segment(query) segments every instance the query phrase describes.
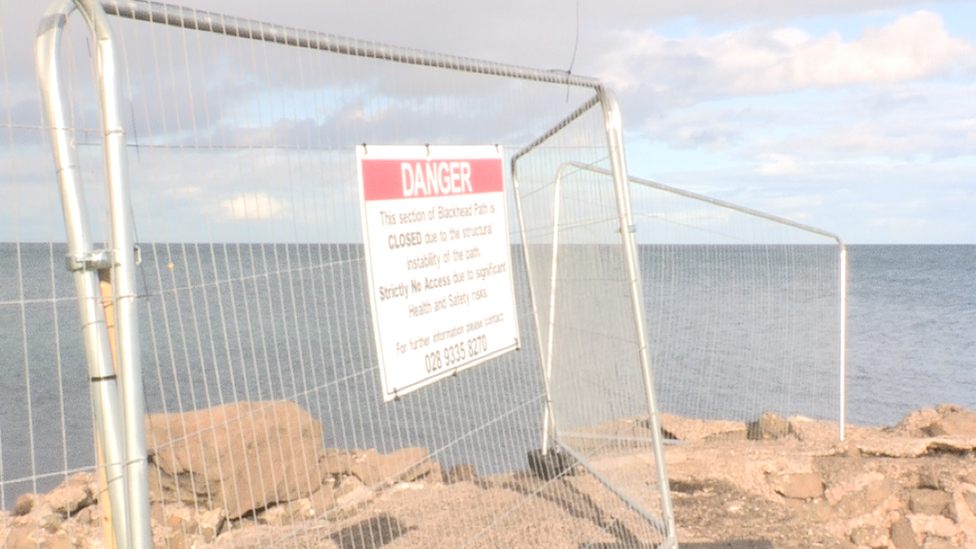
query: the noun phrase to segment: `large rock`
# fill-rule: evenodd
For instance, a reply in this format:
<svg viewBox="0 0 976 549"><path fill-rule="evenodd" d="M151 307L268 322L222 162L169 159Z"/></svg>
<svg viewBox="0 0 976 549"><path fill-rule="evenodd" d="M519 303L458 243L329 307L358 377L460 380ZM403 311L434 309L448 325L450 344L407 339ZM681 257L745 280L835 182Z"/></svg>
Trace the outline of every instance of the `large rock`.
<svg viewBox="0 0 976 549"><path fill-rule="evenodd" d="M265 402L244 402L181 414L149 415L146 419L147 445L150 457L150 488L154 499L167 502L181 501L225 510L228 518L233 519L275 503L307 496L320 486L322 477L317 463L318 453L322 445L321 424L294 403L279 401Z"/></svg>
<svg viewBox="0 0 976 549"><path fill-rule="evenodd" d="M937 420L930 424L926 430L930 436L959 436L972 437L976 436L976 412L963 408L959 406L946 404L935 407L940 416Z"/></svg>
<svg viewBox="0 0 976 549"><path fill-rule="evenodd" d="M938 437L910 438L880 434L870 438L859 440L853 443L862 456L879 457L908 458L918 457L926 455L937 455L949 453L960 454L976 451L976 437Z"/></svg>
<svg viewBox="0 0 976 549"><path fill-rule="evenodd" d="M928 429L932 424L940 419L940 415L935 409L929 408L924 408L910 413L892 430L897 434L916 437L924 437L931 436Z"/></svg>
<svg viewBox="0 0 976 549"><path fill-rule="evenodd" d="M66 517L74 514L93 503L98 490L97 479L92 473L80 472L69 477L66 481L46 495L44 499L55 511Z"/></svg>
<svg viewBox="0 0 976 549"><path fill-rule="evenodd" d="M902 433L917 437L976 437L976 412L954 404L941 404L934 409L928 408L910 413L894 428L895 432Z"/></svg>

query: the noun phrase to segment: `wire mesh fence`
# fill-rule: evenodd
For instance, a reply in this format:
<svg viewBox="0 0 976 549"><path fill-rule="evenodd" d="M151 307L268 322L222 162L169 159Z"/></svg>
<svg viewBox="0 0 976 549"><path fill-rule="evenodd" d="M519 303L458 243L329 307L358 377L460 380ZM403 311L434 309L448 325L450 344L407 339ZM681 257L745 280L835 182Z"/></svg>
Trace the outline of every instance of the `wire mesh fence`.
<svg viewBox="0 0 976 549"><path fill-rule="evenodd" d="M499 145L509 158L578 110L596 105L597 81L508 67L372 44L146 2L105 3L116 47L123 126L118 132L104 131L93 64L104 66L87 28L75 18L42 17L42 32L64 29L60 49L66 120L86 210L92 219L91 244L114 253L113 193L106 191L105 134L124 135L135 244L135 305L146 445L153 541L157 544L376 547L395 541L404 546L639 546L662 543L669 536L594 476L574 468L553 479L529 471L528 455L543 444L546 391L521 244L514 244L511 264L522 348L387 404L381 397L370 316L354 149L359 144ZM36 148L38 166L51 166L47 122L15 123L7 108L8 155L15 192L41 206L10 208L2 252L19 267L2 278L3 370L17 374L4 379L0 431L4 535L43 541L62 534L78 539L109 539L107 494L93 473L109 470L98 455L92 377L87 367L73 278L101 265L90 253L65 270L66 240L54 170L38 169L30 178L16 175L26 144ZM561 158L594 163L608 156L606 131L598 108L584 126L556 132ZM57 513L64 523L49 532L36 518L60 487L78 486L89 498ZM137 520L138 510L112 508L115 523ZM140 546L140 540L115 533L114 544ZM511 241L521 242L518 223L512 218ZM114 333L110 313L102 321Z"/></svg>
<svg viewBox="0 0 976 549"><path fill-rule="evenodd" d="M634 222L630 230L635 234L640 255L642 291L648 322L649 345L661 411L690 418L753 421L765 412L838 421L843 430L845 353L846 249L836 236L801 224L650 181L629 178ZM606 314L624 309L611 301L624 290L594 295L581 316L559 315L559 282L566 292L576 283L581 289L565 302L581 303L598 267L618 260L612 247L598 246L601 223L606 243L617 229L612 214L598 213L599 191L608 187L613 174L603 166L568 161L560 165L547 183L547 192L562 209L540 213L539 218L549 216L549 227L539 226L552 249L542 253L557 270L551 285L549 318L539 317L540 324L572 323L572 331L585 335L601 329L611 334L627 334L626 327ZM568 425L593 425L639 414L644 398L634 369L620 369L626 377L613 377L614 342L578 362L588 364L607 364L587 377L558 375L553 378L581 381L572 391L605 395L591 400L599 411L572 406L561 414ZM587 248L593 257L578 259ZM570 355L589 352L575 349Z"/></svg>
<svg viewBox="0 0 976 549"><path fill-rule="evenodd" d="M812 227L633 177L631 186L643 272L645 307L654 322L650 334L662 411L688 417L755 422L767 411L786 417L796 415L837 422L841 438L845 421L844 395L846 322L846 248L837 236Z"/></svg>
<svg viewBox="0 0 976 549"><path fill-rule="evenodd" d="M742 438L762 437L759 419L767 413L838 421L843 438L845 355L846 250L837 236L781 218L637 178L628 178L634 223L622 224L612 204L613 173L599 152L587 163L565 158L558 137L519 159L517 172L523 209L538 336L550 391L551 430L560 447L611 486L641 486L620 495L647 512L649 522L665 515L667 492L646 473L656 466L655 435L688 424L683 418L743 422ZM642 305L646 312L648 340L640 341L627 305L630 297L622 248L614 245L622 229L636 235L640 260ZM659 427L647 413L647 393L635 349L647 344L662 415ZM573 129L588 122L585 114L566 127L560 137L570 138Z"/></svg>
<svg viewBox="0 0 976 549"><path fill-rule="evenodd" d="M694 418L752 420L764 411L834 419L843 389L843 247L831 235L645 181L618 186L604 93L595 80L408 50L148 2L105 2L118 56L124 145L139 263L134 269L141 385L154 542L225 546L422 547L645 547L676 543L652 401L659 393L661 411ZM64 267L69 254L49 135L34 88L8 76L21 64L24 34L6 21L64 29L60 47L67 121L95 247L112 247L104 140L92 37L84 25L3 3L3 165L0 250L0 461L3 539L36 544L61 535L110 541L106 487L94 473L111 470L97 454L96 415L93 378L76 288L79 265ZM385 404L381 395L362 235L355 147L361 145L498 145L510 165L511 261L521 349ZM58 526L40 520L58 487L88 495L56 511Z"/></svg>
<svg viewBox="0 0 976 549"><path fill-rule="evenodd" d="M65 481L71 474L92 468L92 413L86 387L88 381L72 278L65 268L65 235L58 188L52 181L50 146L33 75L33 38L44 7L32 3L4 3L0 5L0 157L0 260L4 268L0 277L0 476L0 505L11 510L19 495L47 491ZM77 113L79 135L98 124L88 125L84 113ZM83 397L74 396L75 389L84 389ZM78 52L71 49L65 54L72 57Z"/></svg>

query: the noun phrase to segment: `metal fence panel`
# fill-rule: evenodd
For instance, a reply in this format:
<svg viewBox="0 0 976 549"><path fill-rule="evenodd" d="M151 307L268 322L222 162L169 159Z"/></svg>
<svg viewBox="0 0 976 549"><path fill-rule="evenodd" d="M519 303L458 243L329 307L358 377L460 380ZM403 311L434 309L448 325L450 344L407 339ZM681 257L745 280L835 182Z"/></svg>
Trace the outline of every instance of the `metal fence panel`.
<svg viewBox="0 0 976 549"><path fill-rule="evenodd" d="M386 405L380 397L365 284L354 149L359 144L499 144L512 155L581 107L592 108L599 83L585 78L435 55L144 2L106 3L117 48L124 127L109 137L124 136L131 196L132 235L139 248L136 272L139 362L144 365L140 397L144 397L155 542L217 543L228 546L334 544L345 547L347 538L369 537L375 546L395 539L436 540L439 546L498 547L516 544L647 544L667 536L588 473L543 480L528 471L527 454L539 448L547 397L529 299L530 285L518 244L512 259L523 338L522 349ZM25 431L11 429L19 417L0 423L4 470L0 483L7 509L23 493L44 493L76 471L93 471L96 462L91 414L41 414L29 403L11 408L36 419ZM117 242L105 213L114 197L99 184L105 174L99 112L87 28L67 23L63 49L70 129L93 227L91 242ZM53 274L38 300L44 313L26 314L33 302L23 289L27 275L14 278L2 303L12 323L58 310L76 317L69 276L60 266L67 251L60 234L36 250L16 242L11 254ZM71 358L70 381L59 380L57 400L47 392L36 401L70 410L91 407L81 339L58 337L59 353ZM563 146L567 158L589 162L606 153L606 130L598 123L588 136L574 130ZM61 454L79 453L73 465L66 458L38 464L39 444L28 439L59 424ZM23 353L4 359L33 381L34 359ZM222 508L223 520L209 531L201 525L209 508ZM175 504L159 505L166 497L182 501L192 520L173 518ZM58 208L50 171L37 182L51 189L50 207ZM4 416L8 394L31 395L34 388L4 387ZM28 445L29 468L9 449ZM268 533L268 525L292 525L288 535ZM21 344L34 338L25 330L11 332ZM20 524L5 513L4 527ZM83 429L65 425L78 418ZM612 191L604 197L616 209Z"/></svg>
<svg viewBox="0 0 976 549"><path fill-rule="evenodd" d="M646 352L657 380L661 411L696 418L752 420L764 411L828 419L843 416L844 250L837 237L742 208L631 178L628 226L622 219L599 83L586 78L442 56L150 3L106 3L119 47L126 158L141 264L135 269L142 391L149 415L150 481L157 499L165 484L200 519L209 507L224 507L223 533L215 539L154 503L156 542L177 537L229 546L286 546L412 543L431 546L500 547L526 544L630 547L674 543L669 507L641 355ZM500 144L513 161L512 256L523 349L386 405L380 397L365 283L354 147L360 144ZM5 537L27 519L14 517L18 496L43 493L97 468L92 392L72 273L66 270L62 206L50 161L48 124L31 108L35 91L11 87L5 78L3 180L0 309L0 494ZM102 134L90 36L83 24L67 24L61 55L69 101L67 114L92 227L91 244L112 242ZM280 464L303 464L283 479L256 464L252 448L206 464L210 471L169 478L161 463L169 459L189 466L211 437L248 423L268 440L287 440L264 454ZM217 409L246 418L214 422L206 436L187 435L193 412ZM266 430L305 413L317 424L303 442ZM628 274L627 237L635 236L641 276L637 293ZM225 469L241 477L233 497L207 483ZM274 497L250 513L225 516L269 487ZM389 465L393 473L373 477L343 460ZM546 480L526 471L541 460L562 475ZM1 34L5 72L19 44ZM73 510L60 531L80 526ZM288 535L261 529L291 523ZM634 295L642 296L643 311L634 311ZM646 334L634 329L646 317Z"/></svg>
<svg viewBox="0 0 976 549"><path fill-rule="evenodd" d="M48 127L43 121L36 81L23 75L33 75L33 37L44 9L34 3L5 3L0 6L0 133L0 264L4 265L0 278L0 506L12 510L19 495L49 491L75 473L90 469L94 462L92 406L87 390L89 375L85 358L74 281L64 265L67 252L60 192L53 176ZM97 117L90 118L92 112L73 112L71 123L79 136L98 129ZM65 49L65 56L74 59L85 56L71 43ZM92 172L102 173L102 167L92 164ZM10 520L4 514L2 524L6 529ZM74 396L80 388L84 395Z"/></svg>
<svg viewBox="0 0 976 549"><path fill-rule="evenodd" d="M754 422L766 411L786 417L796 415L838 422L842 439L845 420L844 385L846 355L846 248L837 236L803 224L637 178L632 178L633 206L642 256L646 305L649 317L657 319L650 329L662 411L688 417Z"/></svg>
<svg viewBox="0 0 976 549"><path fill-rule="evenodd" d="M626 487L618 495L664 533L673 527L666 481L659 473L660 439L653 429L644 429L641 436L619 437L618 432L639 419L646 422L650 413L640 352L646 346L639 333L622 233L631 230L618 211L611 173L612 159L600 140L591 143L590 158L580 161L569 157L567 143L586 143L585 136L595 135L607 125L600 107L596 107L579 115L546 140L525 150L512 169L516 174L538 336L550 397L544 446L551 440L556 461L562 453L586 465L590 473L612 487ZM597 461L608 456L640 456L639 461Z"/></svg>
<svg viewBox="0 0 976 549"><path fill-rule="evenodd" d="M643 305L647 320L648 346L663 413L689 418L733 420L753 424L766 412L838 420L842 439L844 418L846 251L837 236L788 220L638 178L629 178L633 225L623 224L605 196L613 186L609 159L599 153L584 163L566 158L560 138L571 139L573 129L602 121L583 115L558 134L518 159L518 178L539 339L551 397L551 433L561 449L578 459L609 486L643 487L620 495L635 507L645 511L649 521L667 517L667 487L653 482L655 436L661 429L649 415L636 349L640 346L627 305L630 297L622 248L614 245L623 230L636 235L640 258ZM663 426L675 424L669 416Z"/></svg>
<svg viewBox="0 0 976 549"><path fill-rule="evenodd" d="M694 418L752 421L765 412L837 420L843 429L843 406L845 351L846 250L836 235L780 218L657 183L630 177L634 227L640 253L644 306L647 313L651 352L663 412ZM623 291L586 294L590 275L612 259L613 253L593 245L589 259L578 260L584 241L598 241L589 231L603 223L615 231L611 214L597 215L596 200L573 199L567 188L591 193L606 186L612 173L599 165L567 162L557 169L548 194L560 197L559 203L583 207L583 214L565 206L550 215L557 230L548 231L552 251L539 250L543 257L558 257L558 271L551 281L552 297L569 290L578 276L578 288L568 302L591 299L590 312L577 318L556 314L551 326L572 322L571 334L606 328L608 333L623 332L607 312ZM572 407L561 414L568 426L590 425L630 416L643 405L635 370L623 369L628 378L610 379L610 367L573 390L581 394L596 391L613 399L594 398L594 402L611 402L618 410ZM598 353L611 365L616 352L609 343ZM573 363L573 357L589 350L575 350L558 362Z"/></svg>

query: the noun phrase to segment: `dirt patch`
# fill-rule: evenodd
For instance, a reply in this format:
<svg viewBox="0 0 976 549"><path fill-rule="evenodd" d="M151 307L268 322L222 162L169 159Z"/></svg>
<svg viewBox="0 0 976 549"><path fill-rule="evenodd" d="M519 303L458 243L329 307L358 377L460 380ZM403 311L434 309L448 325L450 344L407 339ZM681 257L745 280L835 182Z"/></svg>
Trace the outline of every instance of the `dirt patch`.
<svg viewBox="0 0 976 549"><path fill-rule="evenodd" d="M838 540L833 538L818 517L817 512L802 505L789 505L745 492L730 483L721 481L690 482L676 482L672 484L672 496L681 547L743 547L794 548L813 547L836 548L846 547Z"/></svg>

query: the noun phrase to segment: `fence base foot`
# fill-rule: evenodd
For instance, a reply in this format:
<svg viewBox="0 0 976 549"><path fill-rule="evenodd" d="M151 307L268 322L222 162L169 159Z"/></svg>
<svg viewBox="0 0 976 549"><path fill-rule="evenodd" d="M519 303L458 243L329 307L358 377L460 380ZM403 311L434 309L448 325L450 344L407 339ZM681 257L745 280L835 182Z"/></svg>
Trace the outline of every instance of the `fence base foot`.
<svg viewBox="0 0 976 549"><path fill-rule="evenodd" d="M528 461L530 470L536 474L539 478L548 481L562 475L570 475L574 474L573 466L575 465L575 459L567 453L555 449L551 449L544 453L542 449L528 451Z"/></svg>

